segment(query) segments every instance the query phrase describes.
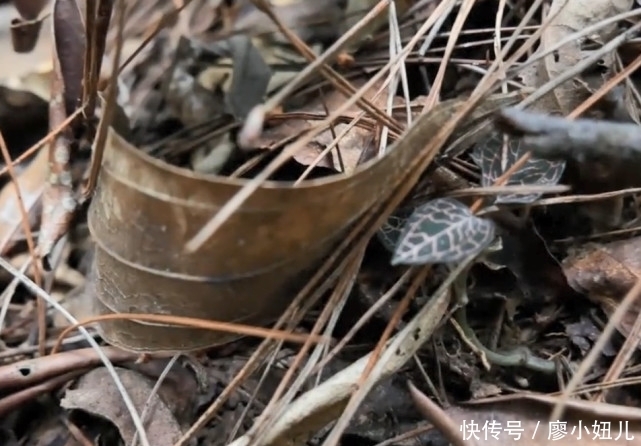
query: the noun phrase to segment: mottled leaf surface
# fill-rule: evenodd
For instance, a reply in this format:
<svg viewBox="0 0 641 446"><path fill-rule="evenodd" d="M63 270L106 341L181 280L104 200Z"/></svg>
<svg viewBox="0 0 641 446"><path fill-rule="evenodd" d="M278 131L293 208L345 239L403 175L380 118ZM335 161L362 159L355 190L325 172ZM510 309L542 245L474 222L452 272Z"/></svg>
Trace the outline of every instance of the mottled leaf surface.
<svg viewBox="0 0 641 446"><path fill-rule="evenodd" d="M476 146L472 154L472 158L482 171L482 186L491 186L528 151L527 147L520 141L516 139L509 139L505 147L501 135L495 132L484 142ZM506 184L511 185L557 185L565 168L565 161L552 161L531 157L523 167L512 174ZM530 203L538 199L542 194L537 192L530 194L502 194L497 196L496 203Z"/></svg>
<svg viewBox="0 0 641 446"><path fill-rule="evenodd" d="M441 198L429 202L416 208L408 220L398 240L392 261L393 265L399 264L414 265L433 263L445 263L461 261L469 256L480 252L484 249L493 241L495 234L495 227L493 221L475 217L466 206L455 200L448 198Z"/></svg>

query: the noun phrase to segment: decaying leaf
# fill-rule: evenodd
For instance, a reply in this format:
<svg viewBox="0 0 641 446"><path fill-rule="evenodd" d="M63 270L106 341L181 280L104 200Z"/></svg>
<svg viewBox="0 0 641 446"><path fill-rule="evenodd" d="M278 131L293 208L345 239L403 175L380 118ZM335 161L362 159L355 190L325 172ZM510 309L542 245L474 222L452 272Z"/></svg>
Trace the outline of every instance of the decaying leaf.
<svg viewBox="0 0 641 446"><path fill-rule="evenodd" d="M493 445L512 445L524 442L534 446L571 445L610 445L619 443L633 446L641 445L641 412L638 408L581 400L572 400L568 402L564 418L560 420L548 420L553 407L560 398L545 395L525 394L516 394L476 401L472 404L446 409L443 413L449 418L448 423L458 430L460 444ZM410 389L415 404L421 413L430 421L436 424L436 420L426 401L427 397L411 385Z"/></svg>
<svg viewBox="0 0 641 446"><path fill-rule="evenodd" d="M357 106L352 106L345 113L345 119L322 132L310 143L294 155L294 159L303 165L309 165L315 162L317 166L330 168L340 173L353 173L358 164L371 156L372 151L376 150L378 142L377 132L369 126L364 126L362 121L347 131L339 140L335 148L326 154L322 155L326 148L332 144L337 136L345 132L351 120L360 115L361 109ZM271 149L276 145L290 140L292 135L300 134L311 128L327 115L327 111L335 109L345 100L344 95L336 91L330 91L292 113L303 117L290 117L284 116L285 120L271 127L266 128L256 142L256 148ZM363 95L364 99L370 100L373 104L381 108L385 108L388 96L388 88L384 88L378 96L375 96L383 85L380 81L374 85ZM355 88L361 87L366 83L366 79L360 78L351 81ZM398 106L401 102L399 97L394 97L394 104ZM316 119L305 118L306 115L316 116Z"/></svg>
<svg viewBox="0 0 641 446"><path fill-rule="evenodd" d="M615 15L628 11L632 8L633 0L553 0L548 14L554 18L541 36L541 50L551 47L571 34L582 30ZM601 44L610 40L617 29L617 24L613 23L607 26L602 27L592 35L573 40L545 57L536 67L536 74L534 78L524 73L524 83L528 86L539 86L551 79L558 77L581 61L590 50L587 46L589 39ZM534 107L538 110L553 114L559 112L563 115L567 115L590 94L579 82L567 81L557 87L550 93L545 101ZM595 76L595 82L600 86L604 80L613 75L614 53L607 53L600 64L601 73L606 70L605 74Z"/></svg>
<svg viewBox="0 0 641 446"><path fill-rule="evenodd" d="M107 370L102 367L91 371L84 375L73 388L66 391L65 396L60 402L61 406L67 409L79 409L109 420L116 426L127 445L131 444L135 432L135 428L119 392ZM150 416L145 424L146 431L150 444L162 446L172 446L180 437L183 431L168 405L156 394L152 400ZM117 367L118 374L134 405L139 413L143 410L153 387L153 382L138 372Z"/></svg>
<svg viewBox="0 0 641 446"><path fill-rule="evenodd" d="M544 51L573 34L613 16L631 10L633 0L599 0L595 1L575 0L554 0L548 12L551 21L542 34L539 51ZM537 88L574 67L594 50L588 46L594 42L601 44L608 42L616 31L619 24L612 23L606 26L601 27L594 34L573 40L547 55L541 60L520 71L518 75L526 87ZM590 93L585 84L593 84L597 87L614 74L614 53L605 54L599 66L598 74L593 74L593 70L587 70L579 80L569 80L564 82L533 104L532 110L555 115L566 115L587 98Z"/></svg>
<svg viewBox="0 0 641 446"><path fill-rule="evenodd" d="M432 263L447 263L461 261L471 255L480 253L493 242L495 234L495 227L492 221L474 216L468 207L453 199L441 198L429 202L416 208L406 223L402 233L397 242L392 260L393 265L401 264L416 265Z"/></svg>
<svg viewBox="0 0 641 446"><path fill-rule="evenodd" d="M605 313L610 317L614 312L619 302L634 285L641 275L641 237L630 238L605 244L588 244L574 251L564 260L562 265L569 284L575 290L586 295L601 306ZM629 311L617 325L618 332L627 337L630 333L641 307L640 303L635 301Z"/></svg>

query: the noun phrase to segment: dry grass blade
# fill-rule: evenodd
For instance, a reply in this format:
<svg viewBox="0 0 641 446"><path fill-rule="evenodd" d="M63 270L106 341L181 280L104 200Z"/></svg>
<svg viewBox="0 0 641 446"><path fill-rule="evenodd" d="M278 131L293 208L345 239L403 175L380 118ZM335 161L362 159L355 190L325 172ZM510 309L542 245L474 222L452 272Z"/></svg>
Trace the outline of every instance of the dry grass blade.
<svg viewBox="0 0 641 446"><path fill-rule="evenodd" d="M498 186L476 187L458 189L454 191L446 193L445 196L455 197L474 196L488 196L499 195L503 193L517 193L521 194L534 193L543 193L554 194L566 192L572 189L568 186L564 185L548 186L544 185L538 186L530 186L526 185L522 186L518 185L513 185L509 186Z"/></svg>
<svg viewBox="0 0 641 446"><path fill-rule="evenodd" d="M541 199L534 203L533 206L545 206L562 204L587 202L596 201L621 196L641 193L641 188L629 188L616 191L595 194L569 195L551 198Z"/></svg>
<svg viewBox="0 0 641 446"><path fill-rule="evenodd" d="M30 222L28 211L23 200L19 182L14 170L13 163L4 139L0 132L0 150L4 159L12 182L15 188L15 194L19 210L21 217L22 227L26 237L29 251L32 261L35 265L34 272L35 281L38 286L42 286L42 278L43 276L37 253L33 235L31 231ZM36 298L37 302L37 316L36 320L38 331L38 338L39 354L45 355L46 329L46 304L41 298ZM8 304L11 298L7 295L5 302Z"/></svg>
<svg viewBox="0 0 641 446"><path fill-rule="evenodd" d="M476 2L476 0L465 0L460 8L451 31L443 58L429 94L425 101L423 112L431 109L439 99L440 92L444 78L447 65L464 24L472 8Z"/></svg>
<svg viewBox="0 0 641 446"><path fill-rule="evenodd" d="M317 342L325 343L328 339L323 339L314 334L309 336L292 333L285 331L272 330L246 325L205 320L167 315L140 314L128 313L126 314L113 314L96 316L79 322L64 329L61 333L53 349L54 354L62 343L63 339L72 331L77 329L83 326L106 320L133 320L176 325L244 335L261 337L269 339L276 339L284 341L304 343Z"/></svg>
<svg viewBox="0 0 641 446"><path fill-rule="evenodd" d="M418 178L420 171L425 168L435 154L435 151L453 131L455 126L466 114L470 112L482 97L484 93L483 88L502 74L500 69L498 73L491 73L481 82L472 96L461 108L454 116L451 120L447 122L435 136L432 143L425 149L425 154L423 159L418 160L417 170L415 170L409 175L413 178L405 184L413 185ZM361 387L353 396L351 402L351 413L346 410L340 418L338 423L334 428L330 437L326 440L326 444L335 444L338 439L338 435L346 425L351 416L376 380L371 378L366 381L367 385ZM401 200L395 197L403 197L406 193L404 185L401 186L391 201L389 208L394 208ZM520 48L522 52L535 41L531 39ZM504 52L508 51L509 47L505 46Z"/></svg>
<svg viewBox="0 0 641 446"><path fill-rule="evenodd" d="M259 8L277 25L280 30L309 62L313 62L316 58L312 50L294 33L286 27L283 23L273 12L270 6L266 5L264 0L252 0L256 5L260 4ZM353 86L341 75L327 65L320 65L320 72L329 80L336 89L344 94L348 98L356 92ZM367 112L380 121L391 127L396 131L400 131L401 127L394 119L384 113L368 100L364 98L359 98L356 103L358 106L362 107L363 111Z"/></svg>
<svg viewBox="0 0 641 446"><path fill-rule="evenodd" d="M316 348L306 366L299 374L294 382L289 384L295 373L311 347L311 343L307 341L302 347L277 388L260 418L256 421L253 428L246 434L251 438L261 438L275 423L285 408L294 398L310 375L323 350ZM317 319L311 333L315 335L320 332L330 316L338 308L342 308L352 289L356 275L361 265L364 249L360 249L350 258L350 262L335 288L330 299Z"/></svg>
<svg viewBox="0 0 641 446"><path fill-rule="evenodd" d="M422 268L413 279L408 288L404 296L399 303L393 315L390 319L375 348L370 354L363 370L356 384L356 390L351 396L336 423L325 440L322 446L335 446L340 440L340 438L360 405L373 387L379 380L372 376L374 369L381 359L385 346L392 332L396 327L404 313L420 287L424 282L429 272L429 268ZM440 319L441 315L435 314L431 317Z"/></svg>
<svg viewBox="0 0 641 446"><path fill-rule="evenodd" d="M274 325L273 329L279 329L284 326L291 330L298 325L309 308L316 304L324 293L333 285L337 278L347 267L352 258L353 252L343 256L343 250L339 249L326 260L326 261L291 302L289 306ZM255 372L265 358L272 352L281 348L280 343L275 345L272 340L265 340L254 351L241 370L226 387L216 400L212 403L199 419L194 423L174 446L185 446L196 433L206 425L213 418L242 382ZM342 243L347 246L347 242Z"/></svg>

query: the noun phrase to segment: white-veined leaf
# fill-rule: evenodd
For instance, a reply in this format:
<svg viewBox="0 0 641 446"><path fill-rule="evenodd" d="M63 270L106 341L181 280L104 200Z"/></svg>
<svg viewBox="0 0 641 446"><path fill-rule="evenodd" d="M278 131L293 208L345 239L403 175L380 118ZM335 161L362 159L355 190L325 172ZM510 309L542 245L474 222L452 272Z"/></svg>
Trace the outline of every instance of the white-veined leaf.
<svg viewBox="0 0 641 446"><path fill-rule="evenodd" d="M474 216L467 206L453 199L447 198L441 198L429 202L416 208L406 223L396 245L392 261L393 265L401 264L414 265L433 263L447 263L461 261L471 255L481 252L493 242L495 235L495 227L493 221Z"/></svg>
<svg viewBox="0 0 641 446"><path fill-rule="evenodd" d="M527 148L517 139L508 139L507 150L504 150L502 136L495 132L488 138L476 146L472 154L472 160L482 169L482 186L486 187L492 185L523 155L527 152ZM506 185L557 185L565 168L565 161L553 161L537 158L530 158L521 169L517 170L507 181ZM502 194L497 196L495 203L530 203L538 199L543 193L533 193L531 194Z"/></svg>
<svg viewBox="0 0 641 446"><path fill-rule="evenodd" d="M377 237L384 247L393 254L396 247L398 240L402 233L404 227L414 208L404 208L398 210L390 216L377 232Z"/></svg>

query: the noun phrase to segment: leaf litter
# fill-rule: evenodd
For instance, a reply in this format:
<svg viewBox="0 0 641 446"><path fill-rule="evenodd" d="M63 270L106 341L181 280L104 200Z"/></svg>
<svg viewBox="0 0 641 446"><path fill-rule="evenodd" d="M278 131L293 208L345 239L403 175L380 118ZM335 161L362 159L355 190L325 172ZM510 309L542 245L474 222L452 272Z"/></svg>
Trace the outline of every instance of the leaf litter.
<svg viewBox="0 0 641 446"><path fill-rule="evenodd" d="M9 17L3 43L31 67L9 70L0 83L0 127L7 177L0 191L0 233L4 286L0 303L0 433L3 444L165 444L170 445L373 444L513 444L518 433L537 444L639 442L636 379L641 318L636 300L641 284L638 272L638 127L638 6L630 0L506 2L500 1L226 1L124 2L120 0L15 2L0 11Z"/></svg>

